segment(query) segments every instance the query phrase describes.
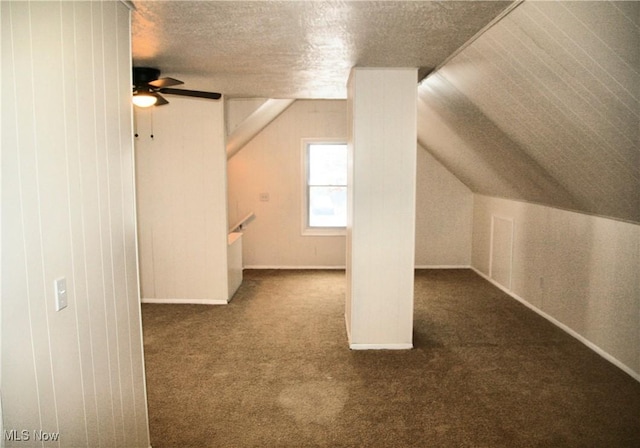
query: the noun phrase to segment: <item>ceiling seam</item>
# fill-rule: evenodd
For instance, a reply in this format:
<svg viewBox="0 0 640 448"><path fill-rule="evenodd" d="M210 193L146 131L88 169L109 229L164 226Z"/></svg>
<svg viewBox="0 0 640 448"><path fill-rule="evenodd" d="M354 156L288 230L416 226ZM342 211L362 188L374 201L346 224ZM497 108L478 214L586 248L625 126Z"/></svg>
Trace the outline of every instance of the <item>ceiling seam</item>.
<svg viewBox="0 0 640 448"><path fill-rule="evenodd" d="M523 3L526 0L516 0L511 4L491 21L481 29L437 66L423 78L419 80L419 85L434 74L463 51L487 31L498 23Z"/></svg>
<svg viewBox="0 0 640 448"><path fill-rule="evenodd" d="M130 11L135 11L136 9L135 5L134 5L133 1L129 0L119 0L120 2L121 3L125 5Z"/></svg>

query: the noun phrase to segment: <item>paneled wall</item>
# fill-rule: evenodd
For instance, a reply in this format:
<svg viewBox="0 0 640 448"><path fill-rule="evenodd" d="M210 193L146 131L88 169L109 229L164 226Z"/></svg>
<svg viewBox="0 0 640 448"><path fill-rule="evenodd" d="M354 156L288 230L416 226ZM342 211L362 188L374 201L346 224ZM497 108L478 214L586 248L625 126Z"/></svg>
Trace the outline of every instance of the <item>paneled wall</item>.
<svg viewBox="0 0 640 448"><path fill-rule="evenodd" d="M454 176L428 152L418 145L417 164L415 261L416 267L468 267L471 263L471 247L473 200L473 192Z"/></svg>
<svg viewBox="0 0 640 448"><path fill-rule="evenodd" d="M619 221L521 202L476 195L474 201L473 253L472 258L473 267L531 306L556 322L634 376L640 380L640 226Z"/></svg>
<svg viewBox="0 0 640 448"><path fill-rule="evenodd" d="M143 301L174 301L180 303L226 303L228 299L227 242L227 191L223 101L167 96L170 105L147 109L136 108L135 115L136 174L137 186L141 290Z"/></svg>
<svg viewBox="0 0 640 448"><path fill-rule="evenodd" d="M476 193L519 200L640 223L640 126L640 51L640 1L525 1L423 82L419 87L420 107L418 132L421 144Z"/></svg>
<svg viewBox="0 0 640 448"><path fill-rule="evenodd" d="M344 257L345 251L344 236L302 236L303 149L302 138L346 139L346 116L345 101L298 100L229 160L228 167L229 191L229 222L235 222L251 211L257 216L247 227L243 235L244 265L248 267L344 267ZM263 193L268 194L268 200L260 200Z"/></svg>
<svg viewBox="0 0 640 448"><path fill-rule="evenodd" d="M98 446L149 447L137 273L133 157L130 93L131 75L129 11L121 2L102 2L2 2L2 405L5 431L16 430L23 441L6 440L7 446L42 446L33 430L59 434L59 446ZM55 311L54 279L66 278L67 308ZM28 430L29 440L25 441L21 430Z"/></svg>
<svg viewBox="0 0 640 448"><path fill-rule="evenodd" d="M298 100L243 148L228 164L229 191L229 220L232 224L254 210L257 218L245 229L243 239L245 267L345 267L345 242L343 236L302 236L302 138L346 138L346 102L340 100L324 101ZM471 252L472 192L422 148L418 148L416 209L416 267L447 266L469 266ZM260 201L260 193L269 193L269 201Z"/></svg>

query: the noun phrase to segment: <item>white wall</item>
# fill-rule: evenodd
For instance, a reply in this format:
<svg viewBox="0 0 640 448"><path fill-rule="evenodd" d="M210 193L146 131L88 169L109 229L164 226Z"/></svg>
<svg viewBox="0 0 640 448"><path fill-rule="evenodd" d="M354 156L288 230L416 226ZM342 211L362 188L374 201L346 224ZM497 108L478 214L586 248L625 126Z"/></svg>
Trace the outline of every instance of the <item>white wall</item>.
<svg viewBox="0 0 640 448"><path fill-rule="evenodd" d="M29 430L29 442L7 442L8 446L42 446L31 431L59 432L61 446L149 446L137 272L130 92L131 72L129 11L121 2L2 2L2 398L4 430ZM54 310L54 278L66 277L68 306L60 311Z"/></svg>
<svg viewBox="0 0 640 448"><path fill-rule="evenodd" d="M255 212L256 218L245 229L243 239L243 255L245 267L344 267L344 236L302 236L302 195L303 191L302 138L315 138L346 139L346 101L298 100L253 139L228 162L229 193L229 222L236 222L250 212ZM260 201L260 193L269 193L269 202Z"/></svg>
<svg viewBox="0 0 640 448"><path fill-rule="evenodd" d="M251 211L256 212L256 219L243 231L244 263L246 267L345 267L345 236L302 236L302 138L346 138L346 101L337 100L327 101L298 100L228 162L229 192L229 222L234 223ZM415 264L420 267L451 266L470 266L472 210L472 192L426 151L419 147L417 165L417 192ZM260 192L269 192L270 202L260 202Z"/></svg>
<svg viewBox="0 0 640 448"><path fill-rule="evenodd" d="M557 322L638 379L640 379L640 225L521 202L476 195L474 199L474 217L472 267L489 277L491 254L491 222L493 216L513 221L512 251L510 268L504 257L510 233L494 229L493 251L498 252L493 261L501 268L492 276L510 292ZM504 284L510 281L511 288Z"/></svg>
<svg viewBox="0 0 640 448"><path fill-rule="evenodd" d="M225 101L225 127L226 135L228 136L233 133L244 120L267 101L267 99L261 98L227 98Z"/></svg>
<svg viewBox="0 0 640 448"><path fill-rule="evenodd" d="M224 129L224 104L222 100L216 101L166 95L171 104L147 109L136 108L136 167L141 283L143 301L171 301L195 303L225 303L228 299L227 244L227 201L226 159Z"/></svg>
<svg viewBox="0 0 640 448"><path fill-rule="evenodd" d="M473 193L430 154L418 145L417 158L416 221L415 263L417 267L468 267L471 263L471 244L473 213Z"/></svg>

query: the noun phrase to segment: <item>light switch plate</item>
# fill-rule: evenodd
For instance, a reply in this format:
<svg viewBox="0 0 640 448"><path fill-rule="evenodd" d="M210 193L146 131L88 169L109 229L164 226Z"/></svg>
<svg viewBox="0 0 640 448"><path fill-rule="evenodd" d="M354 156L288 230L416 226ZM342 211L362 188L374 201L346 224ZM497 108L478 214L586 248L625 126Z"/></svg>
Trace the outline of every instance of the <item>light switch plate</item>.
<svg viewBox="0 0 640 448"><path fill-rule="evenodd" d="M59 311L67 307L67 291L66 278L59 278L54 281L55 291L55 303L56 311Z"/></svg>

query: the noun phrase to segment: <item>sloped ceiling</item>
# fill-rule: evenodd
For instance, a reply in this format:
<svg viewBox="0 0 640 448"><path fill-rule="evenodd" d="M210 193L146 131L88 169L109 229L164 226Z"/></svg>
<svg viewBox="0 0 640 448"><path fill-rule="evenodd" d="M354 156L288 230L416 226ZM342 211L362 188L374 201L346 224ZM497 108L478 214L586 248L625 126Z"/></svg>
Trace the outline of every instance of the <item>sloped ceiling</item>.
<svg viewBox="0 0 640 448"><path fill-rule="evenodd" d="M135 0L132 18L132 49L134 65L158 67L164 76L172 76L187 82L185 88L223 92L228 98L269 98L292 99L315 98L346 98L346 83L352 67L421 67L423 72L432 70L513 2L509 1L315 1L163 1Z"/></svg>
<svg viewBox="0 0 640 448"><path fill-rule="evenodd" d="M640 2L535 2L525 1L419 85L419 142L476 193L527 201L640 223Z"/></svg>
<svg viewBox="0 0 640 448"><path fill-rule="evenodd" d="M550 2L524 1L456 55L455 51L514 2L464 1L138 1L134 2L132 43L134 64L159 67L165 75L187 80L186 88L221 91L231 98L345 98L348 73L353 66L388 66L421 67L422 73L439 66L418 88L418 137L419 143L476 193L537 203L640 223L640 2L583 1Z"/></svg>

